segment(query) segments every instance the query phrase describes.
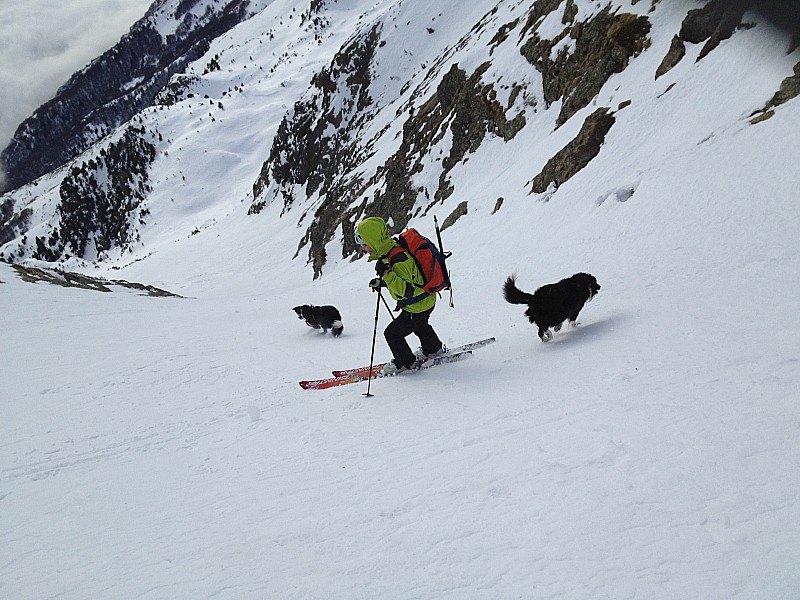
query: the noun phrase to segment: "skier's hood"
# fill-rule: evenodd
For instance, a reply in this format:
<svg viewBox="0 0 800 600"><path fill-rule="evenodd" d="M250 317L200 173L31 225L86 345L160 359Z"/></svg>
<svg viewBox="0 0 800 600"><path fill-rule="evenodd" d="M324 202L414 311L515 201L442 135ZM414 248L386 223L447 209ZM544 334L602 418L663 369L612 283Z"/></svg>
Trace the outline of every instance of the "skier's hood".
<svg viewBox="0 0 800 600"><path fill-rule="evenodd" d="M369 259L371 261L387 255L392 248L398 244L388 235L388 227L385 221L379 217L369 217L360 222L357 228L359 235L366 245L372 250Z"/></svg>

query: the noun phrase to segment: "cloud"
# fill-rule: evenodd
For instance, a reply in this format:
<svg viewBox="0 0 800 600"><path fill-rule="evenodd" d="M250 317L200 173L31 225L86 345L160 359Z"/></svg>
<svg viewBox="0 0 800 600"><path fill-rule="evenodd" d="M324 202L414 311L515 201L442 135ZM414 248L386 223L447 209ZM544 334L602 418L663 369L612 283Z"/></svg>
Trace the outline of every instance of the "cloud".
<svg viewBox="0 0 800 600"><path fill-rule="evenodd" d="M7 146L17 127L41 105L54 97L59 87L65 83L73 73L87 65L91 60L115 45L134 23L144 15L153 0L70 0L62 3L49 0L1 0L0 5L0 150Z"/></svg>

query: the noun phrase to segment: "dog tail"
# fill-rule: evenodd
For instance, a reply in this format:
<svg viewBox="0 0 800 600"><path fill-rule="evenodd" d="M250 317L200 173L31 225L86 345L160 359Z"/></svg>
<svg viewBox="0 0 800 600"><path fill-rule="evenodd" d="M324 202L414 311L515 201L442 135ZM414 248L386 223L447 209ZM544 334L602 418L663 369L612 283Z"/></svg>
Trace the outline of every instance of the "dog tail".
<svg viewBox="0 0 800 600"><path fill-rule="evenodd" d="M506 301L512 304L528 304L533 301L533 296L531 294L524 292L517 287L515 283L515 275L511 275L506 280L503 287L503 293Z"/></svg>
<svg viewBox="0 0 800 600"><path fill-rule="evenodd" d="M337 319L338 320L333 321L332 324L331 332L333 336L337 337L341 335L343 331L344 327L342 321Z"/></svg>

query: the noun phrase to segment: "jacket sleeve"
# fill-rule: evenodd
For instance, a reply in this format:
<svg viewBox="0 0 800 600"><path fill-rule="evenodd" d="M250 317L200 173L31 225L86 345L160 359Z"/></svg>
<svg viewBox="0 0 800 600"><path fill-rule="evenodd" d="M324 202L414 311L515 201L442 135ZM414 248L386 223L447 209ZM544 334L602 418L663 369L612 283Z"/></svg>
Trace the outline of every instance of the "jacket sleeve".
<svg viewBox="0 0 800 600"><path fill-rule="evenodd" d="M405 300L426 292L423 287L424 281L414 260L408 253L404 252L401 259L394 261L390 269L383 275L383 279L390 293L395 300Z"/></svg>

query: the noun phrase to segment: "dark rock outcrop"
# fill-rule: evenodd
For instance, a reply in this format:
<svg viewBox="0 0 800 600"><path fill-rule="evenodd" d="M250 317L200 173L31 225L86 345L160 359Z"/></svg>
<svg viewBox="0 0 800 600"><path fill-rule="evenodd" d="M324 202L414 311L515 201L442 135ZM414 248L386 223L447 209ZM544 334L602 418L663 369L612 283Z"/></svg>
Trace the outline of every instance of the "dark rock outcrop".
<svg viewBox="0 0 800 600"><path fill-rule="evenodd" d="M566 146L548 161L542 171L534 178L531 189L533 193L545 193L552 184L557 188L586 166L599 152L607 134L615 122L615 117L609 113L607 108L600 108L588 117L577 136Z"/></svg>
<svg viewBox="0 0 800 600"><path fill-rule="evenodd" d="M765 120L771 117L774 113L774 108L800 96L800 62L793 67L794 74L786 78L782 81L779 89L761 110L754 114L751 122L754 124Z"/></svg>
<svg viewBox="0 0 800 600"><path fill-rule="evenodd" d="M112 291L116 288L122 288L143 295L158 297L169 297L182 298L181 296L155 286L121 280L110 280L88 276L83 274L58 270L45 269L14 264L12 267L22 281L35 284L41 282L63 287L76 288L107 293Z"/></svg>
<svg viewBox="0 0 800 600"><path fill-rule="evenodd" d="M655 77L660 77L678 64L685 54L685 43L697 44L705 42L697 60L701 59L706 56L717 47L722 41L731 37L737 28L742 27L742 18L750 3L748 0L713 0L702 8L690 10L682 23L680 33L673 38L669 51L658 68Z"/></svg>
<svg viewBox="0 0 800 600"><path fill-rule="evenodd" d="M558 126L564 123L579 110L588 105L611 76L627 68L630 58L638 55L650 44L648 37L651 26L647 18L626 13L613 15L609 9L605 9L588 21L577 23L565 29L562 34L551 40L541 38L535 33L521 48L522 55L542 74L545 100L549 104L561 99L562 105L557 121ZM554 59L550 58L554 48L569 36L573 41L574 47L563 46Z"/></svg>

